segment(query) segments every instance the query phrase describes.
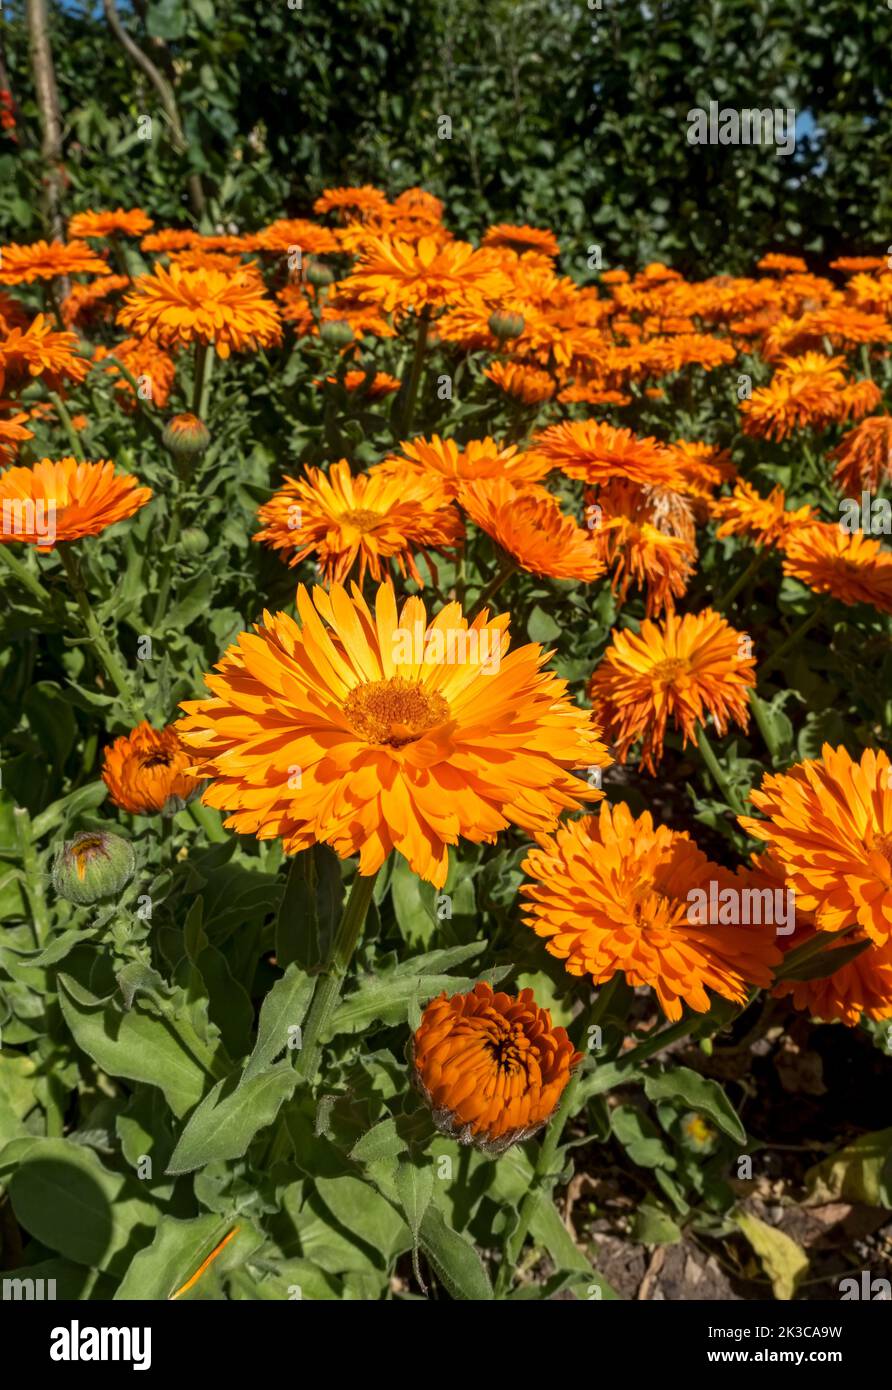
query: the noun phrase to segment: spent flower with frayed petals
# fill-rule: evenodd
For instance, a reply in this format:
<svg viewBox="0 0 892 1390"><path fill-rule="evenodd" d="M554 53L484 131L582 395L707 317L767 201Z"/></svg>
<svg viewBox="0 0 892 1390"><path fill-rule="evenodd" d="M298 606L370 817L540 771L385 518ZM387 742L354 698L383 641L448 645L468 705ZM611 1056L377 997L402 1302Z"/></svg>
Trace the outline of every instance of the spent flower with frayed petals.
<svg viewBox="0 0 892 1390"><path fill-rule="evenodd" d="M548 1011L536 1005L531 988L514 996L494 990L482 981L470 993L448 996L444 993L427 1006L413 1040L414 1081L424 1096L437 1129L464 1144L471 1144L494 1156L534 1135L551 1118L569 1081L584 1054L576 1052L564 1028L553 1026Z"/></svg>

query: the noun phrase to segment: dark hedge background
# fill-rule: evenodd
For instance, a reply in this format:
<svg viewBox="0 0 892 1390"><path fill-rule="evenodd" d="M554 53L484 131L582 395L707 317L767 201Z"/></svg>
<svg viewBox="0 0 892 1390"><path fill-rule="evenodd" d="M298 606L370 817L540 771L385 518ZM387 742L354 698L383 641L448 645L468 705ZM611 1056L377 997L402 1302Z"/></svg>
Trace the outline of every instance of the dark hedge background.
<svg viewBox="0 0 892 1390"><path fill-rule="evenodd" d="M892 240L892 130L889 89L892 12L886 0L733 0L633 3L629 0L542 0L303 0L303 10L286 0L137 0L119 7L124 26L172 83L189 147L177 154L155 90L110 31L102 5L51 4L50 24L63 123L64 209L140 204L162 222L189 222L188 171L201 175L209 224L252 228L285 211L302 215L325 185L372 182L392 193L417 182L446 199L450 226L471 235L495 219L526 220L555 229L577 274L589 243L602 244L606 263L636 265L659 255L690 274L748 270L766 248L814 252L814 264L839 253L878 252ZM5 240L42 234L40 130L30 66L23 0L6 0L0 22L0 50L18 112L19 129L0 133L0 232ZM797 152L782 159L771 148L688 146L686 112L713 99L734 107L794 107L799 114ZM140 140L136 124L143 113L154 118L154 140ZM438 117L452 119L452 140L438 139Z"/></svg>

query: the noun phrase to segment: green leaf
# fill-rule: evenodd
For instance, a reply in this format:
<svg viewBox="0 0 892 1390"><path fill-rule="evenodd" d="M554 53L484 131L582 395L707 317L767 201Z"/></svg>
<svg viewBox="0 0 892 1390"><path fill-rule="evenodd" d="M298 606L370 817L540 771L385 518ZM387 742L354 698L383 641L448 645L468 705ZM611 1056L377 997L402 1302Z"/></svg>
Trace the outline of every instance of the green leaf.
<svg viewBox="0 0 892 1390"><path fill-rule="evenodd" d="M60 1003L65 1020L78 1046L92 1058L101 1069L111 1075L159 1086L174 1114L179 1117L199 1102L208 1083L208 1073L197 1059L207 1050L184 1017L179 1020L180 1037L165 1020L149 1012L137 1001L129 1012L121 1014L109 1003L96 999L67 975L59 975Z"/></svg>
<svg viewBox="0 0 892 1390"><path fill-rule="evenodd" d="M96 809L107 797L107 789L102 781L98 781L86 785L54 802L32 820L32 831L34 838L38 839L80 815L86 814Z"/></svg>
<svg viewBox="0 0 892 1390"><path fill-rule="evenodd" d="M840 1200L882 1208L892 1208L892 1127L862 1136L813 1167L805 1174L809 1193L806 1205L819 1205Z"/></svg>
<svg viewBox="0 0 892 1390"><path fill-rule="evenodd" d="M716 1081L702 1076L689 1068L676 1066L657 1074L648 1073L645 1077L644 1090L649 1099L655 1102L662 1100L679 1100L688 1108L706 1114L720 1130L738 1143L746 1142L746 1132L723 1089Z"/></svg>
<svg viewBox="0 0 892 1390"><path fill-rule="evenodd" d="M396 975L390 977L368 976L361 980L357 989L342 1001L333 1018L329 1036L360 1031L376 1020L391 1025L407 1022L413 1001L423 1005L445 990L449 995L472 988L476 980L470 977L446 975ZM494 984L510 974L511 966L488 969L479 977ZM417 962L411 960L406 963L409 968Z"/></svg>
<svg viewBox="0 0 892 1390"><path fill-rule="evenodd" d="M682 1230L669 1214L650 1200L645 1199L636 1212L633 1224L632 1239L643 1244L657 1245L674 1244L682 1239Z"/></svg>
<svg viewBox="0 0 892 1390"><path fill-rule="evenodd" d="M287 1060L242 1085L236 1085L234 1076L218 1082L192 1114L180 1136L166 1171L170 1174L188 1173L215 1160L239 1158L244 1155L256 1134L274 1121L282 1103L293 1093L298 1076Z"/></svg>
<svg viewBox="0 0 892 1390"><path fill-rule="evenodd" d="M438 1207L431 1205L427 1209L421 1224L420 1245L432 1267L452 1298L467 1301L490 1301L493 1296L490 1281L479 1255L468 1240L449 1226Z"/></svg>
<svg viewBox="0 0 892 1390"><path fill-rule="evenodd" d="M254 1049L244 1069L239 1086L248 1083L271 1066L274 1061L289 1045L290 1038L297 1036L291 1031L301 1026L313 995L314 983L312 978L304 973L296 963L292 963L266 995L260 1010L257 1038Z"/></svg>
<svg viewBox="0 0 892 1390"><path fill-rule="evenodd" d="M152 1243L134 1256L114 1296L116 1301L138 1300L165 1301L187 1281L233 1226L232 1217L206 1213L191 1220L179 1220L167 1217L159 1225Z"/></svg>
<svg viewBox="0 0 892 1390"><path fill-rule="evenodd" d="M315 1183L318 1195L344 1231L363 1242L369 1249L388 1262L411 1246L411 1237L406 1225L393 1205L370 1184L350 1175L329 1178L317 1177Z"/></svg>
<svg viewBox="0 0 892 1390"><path fill-rule="evenodd" d="M734 1219L755 1252L771 1282L775 1298L784 1302L792 1299L799 1284L809 1268L809 1260L803 1249L787 1235L747 1212L737 1212Z"/></svg>
<svg viewBox="0 0 892 1390"><path fill-rule="evenodd" d="M402 935L408 946L413 949L425 948L430 942L437 928L436 905L437 891L434 886L421 880L402 856L397 856L391 878L391 893L395 916Z"/></svg>
<svg viewBox="0 0 892 1390"><path fill-rule="evenodd" d="M625 1149L633 1163L643 1167L652 1168L666 1167L674 1170L676 1162L656 1127L647 1115L634 1106L620 1106L611 1112L611 1124L614 1134Z"/></svg>
<svg viewBox="0 0 892 1390"><path fill-rule="evenodd" d="M406 1141L399 1132L396 1120L392 1117L387 1117L376 1124L363 1135L352 1148L349 1157L356 1162L374 1163L396 1157L406 1149Z"/></svg>
<svg viewBox="0 0 892 1390"><path fill-rule="evenodd" d="M28 1151L9 1180L9 1196L18 1223L42 1244L79 1264L115 1272L125 1267L124 1250L137 1232L146 1236L154 1229L159 1215L156 1207L131 1192L135 1184L105 1168L93 1150L61 1139L43 1139Z"/></svg>
<svg viewBox="0 0 892 1390"><path fill-rule="evenodd" d="M418 1246L421 1224L432 1200L434 1184L433 1162L429 1156L416 1161L408 1158L400 1160L397 1168L395 1181L400 1203L408 1225L414 1245Z"/></svg>
<svg viewBox="0 0 892 1390"><path fill-rule="evenodd" d="M801 981L826 978L835 973L871 947L872 943L868 938L862 941L851 942L834 947L830 946L819 954L808 959L793 967L788 973L782 969L779 973L779 978Z"/></svg>

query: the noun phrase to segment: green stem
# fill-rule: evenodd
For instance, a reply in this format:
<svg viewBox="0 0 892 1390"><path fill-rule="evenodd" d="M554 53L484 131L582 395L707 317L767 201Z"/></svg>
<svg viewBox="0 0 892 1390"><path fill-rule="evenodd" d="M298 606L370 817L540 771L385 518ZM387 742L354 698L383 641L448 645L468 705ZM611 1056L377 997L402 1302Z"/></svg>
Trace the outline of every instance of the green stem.
<svg viewBox="0 0 892 1390"><path fill-rule="evenodd" d="M520 1206L517 1224L505 1240L496 1286L496 1297L503 1297L510 1287L516 1265L543 1194L553 1183L556 1176L553 1170L558 1149L566 1123L574 1111L577 1094L584 1068L579 1064L565 1088L558 1107L546 1130L537 1155L531 1184ZM618 990L625 980L619 971L600 990L590 1009L584 1014L580 1038L584 1040L590 1028L605 1017Z"/></svg>
<svg viewBox="0 0 892 1390"><path fill-rule="evenodd" d="M68 543L58 545L57 549L95 654L123 701L134 724L139 723L139 714L132 691L118 658L100 627L87 594L77 557Z"/></svg>
<svg viewBox="0 0 892 1390"><path fill-rule="evenodd" d="M691 1033L703 1021L704 1015L693 1014L680 1020L666 1029L657 1030L648 1038L619 1057L616 1063L617 1068L622 1071L635 1069L643 1062L666 1047Z"/></svg>
<svg viewBox="0 0 892 1390"><path fill-rule="evenodd" d="M764 679L779 663L799 642L802 638L820 619L824 614L832 601L831 596L826 596L794 630L789 636L771 655L767 661L758 670L759 677Z"/></svg>
<svg viewBox="0 0 892 1390"><path fill-rule="evenodd" d="M742 813L745 808L737 794L732 788L724 772L719 763L703 726L697 725L697 743L702 759L725 803L738 814Z"/></svg>
<svg viewBox="0 0 892 1390"><path fill-rule="evenodd" d="M474 605L473 616L479 613L508 580L518 567L514 561L506 557L501 567L489 582L482 589Z"/></svg>
<svg viewBox="0 0 892 1390"><path fill-rule="evenodd" d="M318 1068L325 1034L340 998L343 985L371 902L377 874L363 876L357 871L341 920L337 929L328 962L317 980L302 1038L302 1045L297 1068L298 1074L303 1080L312 1081Z"/></svg>
<svg viewBox="0 0 892 1390"><path fill-rule="evenodd" d="M43 947L51 928L32 831L30 816L26 808L14 807L14 817L17 845L22 860L25 892L31 911L31 924L36 946L39 950Z"/></svg>
<svg viewBox="0 0 892 1390"><path fill-rule="evenodd" d="M84 462L84 454L78 434L74 428L70 414L57 392L48 391L48 398L53 404L59 416L70 445L73 455L78 462Z"/></svg>
<svg viewBox="0 0 892 1390"><path fill-rule="evenodd" d="M25 563L17 559L11 552L10 545L0 540L0 556L7 567L23 586L27 588L40 603L48 609L51 603L51 596L37 578L31 574Z"/></svg>
<svg viewBox="0 0 892 1390"><path fill-rule="evenodd" d="M430 325L430 308L426 306L418 317L415 347L406 393L406 402L402 417L401 430L403 440L410 438Z"/></svg>
<svg viewBox="0 0 892 1390"><path fill-rule="evenodd" d="M223 843L229 839L229 835L212 812L212 808L204 806L198 799L188 802L188 811L198 827L202 829L209 839L215 843Z"/></svg>
<svg viewBox="0 0 892 1390"><path fill-rule="evenodd" d="M178 476L171 503L172 507L161 570L152 626L154 632L159 633L169 599L172 576L174 550L180 537L181 521L182 481Z"/></svg>
<svg viewBox="0 0 892 1390"><path fill-rule="evenodd" d="M758 695L755 690L751 688L748 693L749 703L757 726L774 765L780 757L780 749L767 716L765 703Z"/></svg>
<svg viewBox="0 0 892 1390"><path fill-rule="evenodd" d="M213 366L214 352L213 345L197 342L196 349L193 389L192 413L204 420L207 412L210 384Z"/></svg>
<svg viewBox="0 0 892 1390"><path fill-rule="evenodd" d="M750 582L764 563L770 552L764 549L758 551L744 571L728 590L713 602L713 608L719 611L724 611L737 596Z"/></svg>

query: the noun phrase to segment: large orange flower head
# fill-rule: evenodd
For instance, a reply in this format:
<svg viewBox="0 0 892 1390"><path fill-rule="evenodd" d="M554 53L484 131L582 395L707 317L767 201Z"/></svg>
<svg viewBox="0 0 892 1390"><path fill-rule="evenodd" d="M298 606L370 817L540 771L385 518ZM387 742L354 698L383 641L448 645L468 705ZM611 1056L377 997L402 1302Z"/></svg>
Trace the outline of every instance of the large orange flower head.
<svg viewBox="0 0 892 1390"><path fill-rule="evenodd" d="M69 222L68 233L70 238L106 238L119 235L134 237L141 236L153 227L153 220L139 208L126 210L119 206L116 210L100 211L87 211L73 215Z"/></svg>
<svg viewBox="0 0 892 1390"><path fill-rule="evenodd" d="M668 1019L678 1020L684 1003L699 1013L711 1007L708 989L736 1003L744 1003L751 985L770 986L773 966L782 959L771 928L727 926L701 919L700 903L711 900L710 884L725 885L730 876L719 866L710 862L686 833L655 825L648 811L635 819L625 802L612 806L603 802L599 814L562 823L554 834L536 836L540 847L531 851L522 867L532 881L521 886L530 914L525 920L572 976L590 975L595 985L603 985L622 970L629 985L653 987Z"/></svg>
<svg viewBox="0 0 892 1390"><path fill-rule="evenodd" d="M398 613L393 587L386 583L378 588L373 613L354 584L351 597L340 585L297 590L300 625L285 613L267 614L254 633L243 633L206 681L214 697L189 703L177 729L194 756L193 772L214 779L204 794L205 803L230 812L228 828L264 839L280 837L290 854L317 842L329 843L342 858L359 852L361 874L373 874L395 847L421 877L441 887L447 875L448 847L461 839L491 843L512 823L530 831L552 829L561 811L597 797L571 769L610 762L589 716L568 700L564 681L542 669L546 657L537 643L509 651L508 614L491 619L483 612L469 625L457 603L447 604L430 623L421 599L409 598Z"/></svg>
<svg viewBox="0 0 892 1390"><path fill-rule="evenodd" d="M783 573L799 580L818 593L827 594L848 605L863 603L870 605L885 613L892 613L892 552L882 548L880 542L860 532L846 532L838 525L817 523L794 531L783 542L784 557Z"/></svg>
<svg viewBox="0 0 892 1390"><path fill-rule="evenodd" d="M627 429L618 428L591 420L552 425L533 437L531 452L540 456L552 467L557 467L569 477L593 484L605 484L617 478L624 478L639 485L668 486L678 483L678 468L669 450L653 438L640 438Z"/></svg>
<svg viewBox="0 0 892 1390"><path fill-rule="evenodd" d="M359 299L382 307L386 312L411 310L439 310L451 305L460 305L481 296L496 296L510 284L493 252L476 250L466 242L449 242L444 245L434 236L422 236L417 243L387 236L368 238L363 244L359 262L353 273L339 284L341 289Z"/></svg>
<svg viewBox="0 0 892 1390"><path fill-rule="evenodd" d="M69 243L38 241L28 245L11 244L0 248L0 284L28 284L44 280L53 280L62 276L81 274L105 275L110 273L107 263L96 255L84 241L73 241Z"/></svg>
<svg viewBox="0 0 892 1390"><path fill-rule="evenodd" d="M139 277L118 315L119 323L167 348L194 343L213 344L219 356L226 358L232 352L253 351L280 343L282 322L275 304L266 297L261 283L255 275L244 271L229 275L213 270L183 270L175 264L168 269L156 264L152 274Z"/></svg>
<svg viewBox="0 0 892 1390"><path fill-rule="evenodd" d="M732 721L746 730L749 718L747 690L755 684L752 642L712 609L706 609L695 615L668 613L660 623L644 620L637 635L628 630L612 632L612 641L590 681L590 696L607 734L624 762L633 743L642 739L641 763L654 774L661 756L668 720L683 734L685 746L696 738L696 729L711 715L721 736Z"/></svg>
<svg viewBox="0 0 892 1390"><path fill-rule="evenodd" d="M191 758L181 745L173 725L159 731L144 721L126 735L120 737L105 749L102 776L115 805L132 814L148 815L157 813L171 815L181 808L197 789L197 781L186 772Z"/></svg>
<svg viewBox="0 0 892 1390"><path fill-rule="evenodd" d="M749 798L766 819L740 817L740 823L749 833L768 844L795 891L798 906L814 915L818 930L838 931L857 923L878 945L885 945L892 934L892 765L886 752L866 749L856 762L842 745L836 749L825 743L820 759L807 759L785 773L766 775L759 789L751 791Z"/></svg>
<svg viewBox="0 0 892 1390"><path fill-rule="evenodd" d="M285 486L258 510L264 527L254 538L288 553L289 564L295 565L309 555L315 555L327 582L344 583L358 561L360 585L368 571L377 582L382 579L388 559L393 559L404 576L408 572L419 584L423 584L414 558L418 552L453 550L465 537L460 515L447 498L437 478L424 478L407 469L403 477L374 474L352 475L347 460L339 460L327 472L309 467L302 479L287 478Z"/></svg>
<svg viewBox="0 0 892 1390"><path fill-rule="evenodd" d="M490 247L505 247L521 255L528 252L534 252L552 259L556 258L560 252L560 247L556 237L550 230L535 228L528 225L498 224L489 228L483 238L482 245Z"/></svg>
<svg viewBox="0 0 892 1390"><path fill-rule="evenodd" d="M0 542L23 541L34 545L42 552L50 552L56 545L100 533L108 527L135 514L153 496L149 488L139 486L137 477L127 474L116 474L114 464L108 461L82 462L68 457L55 461L46 458L29 467L12 467L0 475Z"/></svg>
<svg viewBox="0 0 892 1390"><path fill-rule="evenodd" d="M555 499L541 489L517 487L503 479L487 479L461 485L459 502L478 527L485 531L519 568L543 577L592 582L605 572L605 563L594 543L592 532L578 526L574 520L560 511Z"/></svg>
<svg viewBox="0 0 892 1390"><path fill-rule="evenodd" d="M640 587L646 587L646 615L654 618L666 609L675 609L675 600L685 594L696 556L694 519L687 500L679 494L664 490L639 488L623 479L597 491L586 493L586 514L599 555L613 568L612 588L622 604L633 581Z"/></svg>
<svg viewBox="0 0 892 1390"><path fill-rule="evenodd" d="M470 992L449 997L444 993L427 1006L413 1040L415 1082L426 1098L437 1128L462 1143L474 1145L493 1155L503 1152L513 1144L527 1140L550 1119L582 1054L575 1051L563 1027L553 1027L549 1012L537 1006L530 988L515 996L495 992L483 981Z"/></svg>

